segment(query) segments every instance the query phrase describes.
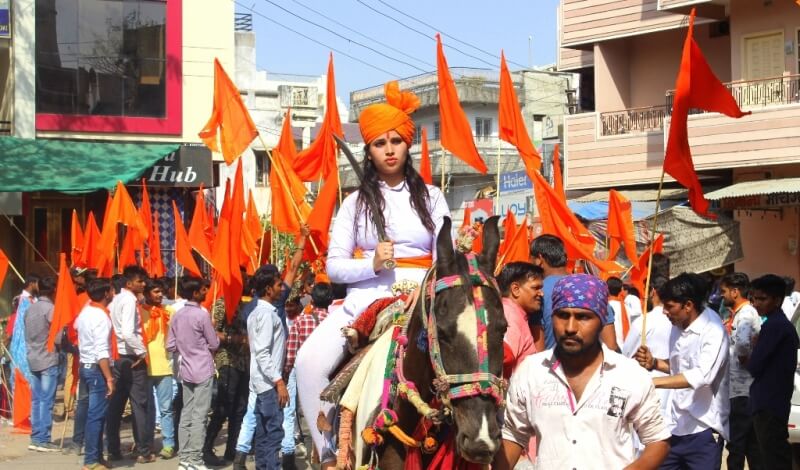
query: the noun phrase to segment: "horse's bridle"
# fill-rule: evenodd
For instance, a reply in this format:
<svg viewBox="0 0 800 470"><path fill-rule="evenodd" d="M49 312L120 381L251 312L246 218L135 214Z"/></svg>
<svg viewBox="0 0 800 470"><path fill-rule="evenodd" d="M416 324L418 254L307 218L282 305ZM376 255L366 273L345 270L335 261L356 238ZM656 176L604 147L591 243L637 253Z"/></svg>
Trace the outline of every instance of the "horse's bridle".
<svg viewBox="0 0 800 470"><path fill-rule="evenodd" d="M489 279L479 270L477 257L473 252L466 255L469 267L468 277L471 283L477 322L477 345L478 371L465 374L447 374L442 361L435 313L433 309L436 294L448 289L464 286L464 277L458 274L437 279L431 283L431 276L435 276L435 268L431 268L426 275L422 285L423 292L427 292L429 298L430 308L422 298L421 311L423 326L426 330L430 358L435 377L433 383L433 389L444 406L448 408L451 400L479 396L492 397L499 406L504 406L505 380L489 372L488 335L487 311L480 287L489 287L497 291L498 287L493 279Z"/></svg>

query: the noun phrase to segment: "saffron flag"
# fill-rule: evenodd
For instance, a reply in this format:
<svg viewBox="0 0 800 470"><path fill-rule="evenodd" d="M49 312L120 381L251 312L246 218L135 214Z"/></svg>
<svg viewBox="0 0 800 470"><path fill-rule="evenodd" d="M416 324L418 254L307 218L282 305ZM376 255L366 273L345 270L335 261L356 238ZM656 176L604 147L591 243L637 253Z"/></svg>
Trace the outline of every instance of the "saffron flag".
<svg viewBox="0 0 800 470"><path fill-rule="evenodd" d="M251 235L253 240L256 241L260 240L264 230L257 208L252 191L249 191L245 217L245 226Z"/></svg>
<svg viewBox="0 0 800 470"><path fill-rule="evenodd" d="M437 70L439 94L440 132L441 145L459 158L482 174L487 174L487 168L475 145L470 124L460 104L456 88L448 67L443 51L441 37L437 32Z"/></svg>
<svg viewBox="0 0 800 470"><path fill-rule="evenodd" d="M13 398L12 421L12 426L17 429L25 431L30 431L30 419L32 398L30 386L24 375L19 368L14 368L14 387Z"/></svg>
<svg viewBox="0 0 800 470"><path fill-rule="evenodd" d="M607 228L607 232L609 239L609 247L608 260L615 260L620 247L620 242L624 245L627 258L632 263L638 260L636 252L635 232L632 214L632 207L630 201L623 196L617 191L613 189L609 191L609 198Z"/></svg>
<svg viewBox="0 0 800 470"><path fill-rule="evenodd" d="M96 267L101 274L110 272L115 258L115 248L117 241L117 224L121 223L131 230L135 230L140 240L146 239L149 235L129 194L122 182L118 181L115 193L108 208L108 212L104 218L104 224L99 243L99 261Z"/></svg>
<svg viewBox="0 0 800 470"><path fill-rule="evenodd" d="M680 69L676 82L672 114L664 163L664 171L689 190L689 201L693 210L701 216L714 217L709 212L709 204L705 197L693 163L688 137L688 114L690 109L700 109L710 112L718 112L734 118L739 118L749 113L742 112L732 95L714 74L693 37L693 29L695 14L694 7L690 15L688 31L684 45Z"/></svg>
<svg viewBox="0 0 800 470"><path fill-rule="evenodd" d="M136 252L137 242L135 232L127 230L119 253L118 262L118 272L121 273L124 267L138 264L136 256Z"/></svg>
<svg viewBox="0 0 800 470"><path fill-rule="evenodd" d="M498 249L498 256L501 258L508 248L515 234L517 225L515 216L509 207L506 216L503 222L503 238Z"/></svg>
<svg viewBox="0 0 800 470"><path fill-rule="evenodd" d="M71 238L70 236L71 245L70 260L73 265L78 265L81 258L84 242L84 234L78 216L77 211L73 208L71 224Z"/></svg>
<svg viewBox="0 0 800 470"><path fill-rule="evenodd" d="M188 239L191 246L205 261L210 263L212 259L212 252L205 233L205 229L208 224L206 220L206 211L203 186L201 185L197 192L191 225L188 234Z"/></svg>
<svg viewBox="0 0 800 470"><path fill-rule="evenodd" d="M302 181L318 181L321 176L327 180L331 174L338 174L338 170L336 154L337 150L336 142L333 138L333 133L343 138L343 131L336 100L333 58L332 52L329 59L326 95L326 106L323 122L313 143L306 149L299 152L292 163L292 167Z"/></svg>
<svg viewBox="0 0 800 470"><path fill-rule="evenodd" d="M319 193L307 220L310 232L310 240L307 241L304 256L307 260L315 260L326 254L329 241L329 236L330 226L333 216L338 196L338 179L335 174L325 181ZM313 249L316 245L316 251Z"/></svg>
<svg viewBox="0 0 800 470"><path fill-rule="evenodd" d="M222 292L224 298L227 318L229 322L233 319L242 294L243 282L240 266L242 257L241 242L244 221L245 209L243 171L243 166L240 160L237 168L231 193L229 217L230 229L230 242L229 246L230 254L230 282L224 282Z"/></svg>
<svg viewBox="0 0 800 470"><path fill-rule="evenodd" d="M433 182L431 164L429 151L427 137L427 130L423 125L422 129L421 140L420 164L420 168L419 172L421 177L425 183L431 185Z"/></svg>
<svg viewBox="0 0 800 470"><path fill-rule="evenodd" d="M95 266L98 260L97 247L100 239L101 233L97 225L93 212L90 211L85 224L84 233L84 241L79 263L76 263L83 267L91 267Z"/></svg>
<svg viewBox="0 0 800 470"><path fill-rule="evenodd" d="M499 138L514 145L519 152L529 175L532 179L532 171L541 169L542 159L532 142L526 128L512 79L505 60L504 54L501 50L500 87L500 93L498 114L499 128Z"/></svg>
<svg viewBox="0 0 800 470"><path fill-rule="evenodd" d="M54 303L53 317L51 323L46 345L49 351L54 351L55 341L65 327L71 327L79 312L82 305L79 301L66 260L66 253L60 253L59 272Z"/></svg>
<svg viewBox="0 0 800 470"><path fill-rule="evenodd" d="M9 259L5 253L1 248L0 250L0 287L1 289L8 271L9 263Z"/></svg>
<svg viewBox="0 0 800 470"><path fill-rule="evenodd" d="M198 135L213 152L222 152L225 162L229 165L243 153L258 134L257 129L242 100L238 89L228 76L217 58L214 59L214 92L212 113L208 121Z"/></svg>
<svg viewBox="0 0 800 470"><path fill-rule="evenodd" d="M467 206L466 206L463 212L463 216L462 227L472 226L472 214L471 207Z"/></svg>
<svg viewBox="0 0 800 470"><path fill-rule="evenodd" d="M645 284L649 271L650 251L651 253L651 248L654 254L663 252L664 237L663 234L659 234L654 241L638 258L634 263L630 270L630 283L635 286L644 297L645 293Z"/></svg>
<svg viewBox="0 0 800 470"><path fill-rule="evenodd" d="M216 278L220 281L220 285L230 282L230 274L232 269L230 255L230 224L228 218L224 217L220 217L217 230L217 234L213 244L212 259L212 264L217 273Z"/></svg>
<svg viewBox="0 0 800 470"><path fill-rule="evenodd" d="M299 232L301 224L309 220L311 209L306 201L306 188L298 176L287 163L281 153L276 148L272 150L272 166L269 177L272 190L272 207L271 222L273 227L280 232L291 233ZM325 180L338 179L336 173L330 177Z"/></svg>
<svg viewBox="0 0 800 470"><path fill-rule="evenodd" d="M563 178L561 169L560 158L560 148L559 144L555 144L552 157L552 164L553 186L556 193L560 196L562 200L566 202L566 197Z"/></svg>
<svg viewBox="0 0 800 470"><path fill-rule="evenodd" d="M509 242L506 250L503 254L502 263L498 266L497 273L505 265L509 263L521 261L529 261L530 257L527 216L526 216L521 224L517 227L515 229L514 233Z"/></svg>
<svg viewBox="0 0 800 470"><path fill-rule="evenodd" d="M172 202L175 230L175 251L177 262L182 265L184 269L194 276L201 277L201 272L192 255L187 234L180 214L174 199Z"/></svg>
<svg viewBox="0 0 800 470"><path fill-rule="evenodd" d="M151 208L149 195L145 181L143 178L142 201L140 207L140 217L147 228L148 233L147 244L149 252L145 257L143 248L141 253L143 264L149 275L154 278L162 277L166 272L161 253L160 238L160 226L158 217L154 214Z"/></svg>
<svg viewBox="0 0 800 470"><path fill-rule="evenodd" d="M285 116L283 125L278 143L276 147L288 162L294 162L297 155L297 150L291 127L291 108L288 108Z"/></svg>

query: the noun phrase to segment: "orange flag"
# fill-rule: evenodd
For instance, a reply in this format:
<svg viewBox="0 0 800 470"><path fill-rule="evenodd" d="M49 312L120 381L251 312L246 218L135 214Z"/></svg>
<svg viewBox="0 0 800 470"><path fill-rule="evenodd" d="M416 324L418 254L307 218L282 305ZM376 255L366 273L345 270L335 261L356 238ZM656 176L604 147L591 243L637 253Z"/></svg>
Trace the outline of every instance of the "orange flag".
<svg viewBox="0 0 800 470"><path fill-rule="evenodd" d="M566 202L567 198L566 197L563 178L561 169L560 160L560 148L559 144L555 144L553 151L552 171L553 177L553 186L556 193L560 196L562 200Z"/></svg>
<svg viewBox="0 0 800 470"><path fill-rule="evenodd" d="M188 234L188 239L191 246L207 262L211 262L212 258L212 252L205 234L205 228L208 223L206 220L206 209L204 199L203 185L202 184L197 192L194 210L191 225Z"/></svg>
<svg viewBox="0 0 800 470"><path fill-rule="evenodd" d="M64 328L72 325L82 306L79 300L75 290L66 260L66 254L61 252L60 257L59 272L54 303L54 310L46 345L49 351L54 351L55 340Z"/></svg>
<svg viewBox="0 0 800 470"><path fill-rule="evenodd" d="M194 276L201 276L201 272L192 255L191 250L186 231L175 201L173 199L172 203L175 229L175 251L177 260L184 268L187 271Z"/></svg>
<svg viewBox="0 0 800 470"><path fill-rule="evenodd" d="M299 152L292 163L292 167L302 181L318 181L321 175L326 181L331 174L338 174L337 160L336 156L337 144L331 135L335 134L343 138L343 132L336 99L333 57L332 52L329 59L327 82L325 115L315 141L306 149Z"/></svg>
<svg viewBox="0 0 800 470"><path fill-rule="evenodd" d="M127 229L120 251L118 261L118 271L120 274L125 266L134 265L140 264L137 261L135 252L136 252L137 243L135 232Z"/></svg>
<svg viewBox="0 0 800 470"><path fill-rule="evenodd" d="M7 256L4 251L0 248L0 287L1 289L8 271L9 264L9 260Z"/></svg>
<svg viewBox="0 0 800 470"><path fill-rule="evenodd" d="M615 273L621 271L621 267L617 263L599 260L594 256L595 240L587 228L582 225L575 215L539 172L534 172L534 191L543 233L557 236L564 242L568 257L571 261L586 259L606 273Z"/></svg>
<svg viewBox="0 0 800 470"><path fill-rule="evenodd" d="M100 239L101 233L96 223L93 212L90 211L85 225L84 234L84 241L81 253L80 260L77 264L83 267L91 267L95 266L98 257L97 252L97 245Z"/></svg>
<svg viewBox="0 0 800 470"><path fill-rule="evenodd" d="M220 64L219 60L215 58L214 63L214 93L212 113L204 128L198 133L204 143L214 152L222 152L225 162L229 165L243 153L258 134L257 129L242 100L239 91Z"/></svg>
<svg viewBox="0 0 800 470"><path fill-rule="evenodd" d="M81 258L84 242L84 235L78 218L77 211L73 209L71 224L71 247L70 260L73 265L78 264Z"/></svg>
<svg viewBox="0 0 800 470"><path fill-rule="evenodd" d="M231 193L229 217L230 227L230 282L224 282L222 290L226 308L226 313L229 323L233 319L242 294L243 282L240 266L242 257L241 243L242 235L244 224L245 206L242 162L240 162L237 168Z"/></svg>
<svg viewBox="0 0 800 470"><path fill-rule="evenodd" d="M291 108L288 108L285 116L283 125L278 143L276 147L288 162L293 162L297 155L297 150L291 127Z"/></svg>
<svg viewBox="0 0 800 470"><path fill-rule="evenodd" d="M499 108L498 112L499 130L499 138L514 145L519 152L530 177L533 170L541 170L542 159L532 142L526 128L512 79L505 60L504 54L501 50L500 87Z"/></svg>
<svg viewBox="0 0 800 470"><path fill-rule="evenodd" d="M645 294L645 285L649 270L648 267L650 256L651 246L648 247L638 258L630 270L630 283L635 286L644 297ZM663 252L664 236L660 233L652 244L652 249L654 254Z"/></svg>
<svg viewBox="0 0 800 470"><path fill-rule="evenodd" d="M144 256L144 250L141 251L143 265L150 276L155 278L164 276L166 272L161 253L160 236L160 225L158 215L153 213L151 208L149 194L143 178L142 201L140 208L140 217L147 228L148 234L147 243L149 252L148 256Z"/></svg>
<svg viewBox="0 0 800 470"><path fill-rule="evenodd" d="M528 230L527 215L521 224L516 228L506 251L504 252L502 265L519 261L529 261L530 257L528 235Z"/></svg>
<svg viewBox="0 0 800 470"><path fill-rule="evenodd" d="M487 174L487 168L475 145L470 124L460 104L456 88L450 73L444 54L440 35L437 32L437 69L439 93L440 133L441 145L463 161L483 174Z"/></svg>
<svg viewBox="0 0 800 470"><path fill-rule="evenodd" d="M467 206L466 206L463 212L463 219L461 228L462 227L471 226L472 224L472 214L471 207Z"/></svg>
<svg viewBox="0 0 800 470"><path fill-rule="evenodd" d="M29 383L21 372L19 368L14 368L14 372L15 376L13 397L12 424L14 428L26 431L30 431L30 420L32 397Z"/></svg>
<svg viewBox="0 0 800 470"><path fill-rule="evenodd" d="M506 216L503 222L503 226L504 230L503 238L498 249L498 257L502 257L508 248L516 232L517 225L515 216L509 207Z"/></svg>
<svg viewBox="0 0 800 470"><path fill-rule="evenodd" d="M261 237L263 233L263 229L260 217L258 213L256 204L251 190L249 191L245 217L245 226L252 237L254 241L258 241Z"/></svg>
<svg viewBox="0 0 800 470"><path fill-rule="evenodd" d="M693 163L688 137L688 114L690 109L700 109L711 112L718 112L734 118L739 118L749 113L743 113L728 89L724 86L714 74L703 55L701 50L693 38L693 28L696 9L692 8L688 30L684 45L679 74L676 81L672 115L664 163L664 171L689 190L689 199L692 209L701 216L713 218L709 211L709 204L705 197Z"/></svg>
<svg viewBox="0 0 800 470"><path fill-rule="evenodd" d="M432 184L433 180L432 175L431 164L428 146L427 131L425 127L422 127L420 161L420 168L419 173L423 180L427 184Z"/></svg>
<svg viewBox="0 0 800 470"><path fill-rule="evenodd" d="M307 242L304 257L309 260L313 260L325 255L328 247L330 226L333 216L338 196L338 178L334 175L326 180L320 191L307 220L311 232L311 236L315 243L318 251L315 252L310 240Z"/></svg>
<svg viewBox="0 0 800 470"><path fill-rule="evenodd" d="M288 233L299 233L301 223L308 221L311 209L306 201L306 188L298 176L287 164L283 155L275 147L272 151L272 167L270 173L270 183L272 190L272 209L271 222L277 231ZM325 180L338 179L335 173L333 177L329 177ZM298 208L300 212L298 217Z"/></svg>
<svg viewBox="0 0 800 470"><path fill-rule="evenodd" d="M113 266L115 255L114 251L117 241L117 223L121 223L128 227L128 231L135 230L140 241L146 239L149 235L129 194L122 182L118 181L115 193L112 199L111 204L104 220L104 224L99 243L99 258L97 266L96 266L101 273L106 273L110 272L109 267Z"/></svg>
<svg viewBox="0 0 800 470"><path fill-rule="evenodd" d="M630 201L623 196L617 191L613 189L609 191L609 202L608 211L607 232L609 239L609 251L607 259L613 261L616 257L620 247L620 243L624 244L626 256L631 263L637 261L635 235L632 213L632 207Z"/></svg>
<svg viewBox="0 0 800 470"><path fill-rule="evenodd" d="M232 266L230 255L230 223L227 217L220 217L216 237L214 241L212 255L212 264L217 273L217 278L221 283L230 283L230 278Z"/></svg>

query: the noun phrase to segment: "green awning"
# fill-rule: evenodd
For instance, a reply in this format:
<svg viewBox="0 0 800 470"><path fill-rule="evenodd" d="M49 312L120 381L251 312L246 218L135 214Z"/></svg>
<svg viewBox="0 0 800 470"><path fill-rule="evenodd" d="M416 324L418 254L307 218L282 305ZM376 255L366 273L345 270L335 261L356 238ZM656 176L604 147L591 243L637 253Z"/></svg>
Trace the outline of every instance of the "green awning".
<svg viewBox="0 0 800 470"><path fill-rule="evenodd" d="M101 143L46 139L24 139L12 137L0 138L0 192L27 192L48 190L66 192L89 192L100 189L109 189L115 186L118 180L127 183L138 178L157 161L180 148L179 144Z"/></svg>

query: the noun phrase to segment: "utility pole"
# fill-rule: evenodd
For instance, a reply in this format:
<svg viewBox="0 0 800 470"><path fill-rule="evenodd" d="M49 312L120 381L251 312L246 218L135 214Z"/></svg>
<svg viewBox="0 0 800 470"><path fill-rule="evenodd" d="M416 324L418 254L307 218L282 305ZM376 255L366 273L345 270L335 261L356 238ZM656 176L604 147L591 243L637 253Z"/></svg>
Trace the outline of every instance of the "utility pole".
<svg viewBox="0 0 800 470"><path fill-rule="evenodd" d="M532 42L533 38L532 35L529 35L528 40L528 65L529 69L533 69L533 55Z"/></svg>

